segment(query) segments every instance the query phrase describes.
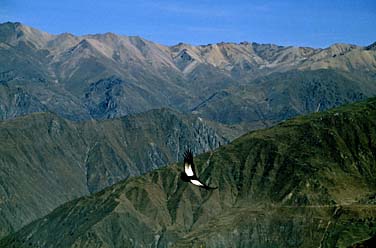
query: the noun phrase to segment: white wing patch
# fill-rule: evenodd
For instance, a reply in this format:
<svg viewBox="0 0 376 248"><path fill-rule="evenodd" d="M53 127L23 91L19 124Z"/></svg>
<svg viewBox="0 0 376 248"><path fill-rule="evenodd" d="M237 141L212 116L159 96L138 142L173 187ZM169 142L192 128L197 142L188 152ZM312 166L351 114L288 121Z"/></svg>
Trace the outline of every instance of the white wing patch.
<svg viewBox="0 0 376 248"><path fill-rule="evenodd" d="M185 172L187 175L188 176L193 176L194 175L191 165L187 163L186 162L184 168L185 166Z"/></svg>
<svg viewBox="0 0 376 248"><path fill-rule="evenodd" d="M196 180L190 180L191 183L198 186L204 186L200 181Z"/></svg>

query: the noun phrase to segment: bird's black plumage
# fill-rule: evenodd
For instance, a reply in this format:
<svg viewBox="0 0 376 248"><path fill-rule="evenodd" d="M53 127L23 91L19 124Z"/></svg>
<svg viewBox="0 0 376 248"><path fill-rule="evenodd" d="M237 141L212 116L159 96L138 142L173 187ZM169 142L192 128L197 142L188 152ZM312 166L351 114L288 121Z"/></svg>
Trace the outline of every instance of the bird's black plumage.
<svg viewBox="0 0 376 248"><path fill-rule="evenodd" d="M199 180L196 173L195 166L193 162L193 155L191 150L189 148L184 154L184 170L185 171L181 172L181 179L185 182L189 182L195 185L208 190L211 189L215 189L218 187L211 187L207 185L206 185Z"/></svg>

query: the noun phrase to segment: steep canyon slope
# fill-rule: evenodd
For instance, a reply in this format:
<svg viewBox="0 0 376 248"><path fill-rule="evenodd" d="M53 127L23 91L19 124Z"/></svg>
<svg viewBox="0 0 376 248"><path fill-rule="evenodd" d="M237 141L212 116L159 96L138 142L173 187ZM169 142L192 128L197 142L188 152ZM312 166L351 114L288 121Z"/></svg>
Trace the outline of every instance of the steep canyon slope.
<svg viewBox="0 0 376 248"><path fill-rule="evenodd" d="M193 116L184 115L169 109L162 109L125 117L102 121L73 122L62 118L52 113L37 113L0 122L0 237L18 229L29 222L45 215L61 204L73 199L102 189L130 176L140 175L181 159L184 151L187 147L191 147L195 153L201 153L215 148L228 142L239 134L237 130L219 124L215 124Z"/></svg>
<svg viewBox="0 0 376 248"><path fill-rule="evenodd" d="M218 190L207 191L180 181L179 175L182 165L178 164L159 169L145 175L120 182L96 194L66 203L45 217L34 222L2 240L0 245L13 247L204 247L347 247L372 237L376 231L376 97L366 101L345 106L325 112L300 117L281 123L272 128L251 132L212 152L203 154L195 158L200 177L212 185L218 185Z"/></svg>

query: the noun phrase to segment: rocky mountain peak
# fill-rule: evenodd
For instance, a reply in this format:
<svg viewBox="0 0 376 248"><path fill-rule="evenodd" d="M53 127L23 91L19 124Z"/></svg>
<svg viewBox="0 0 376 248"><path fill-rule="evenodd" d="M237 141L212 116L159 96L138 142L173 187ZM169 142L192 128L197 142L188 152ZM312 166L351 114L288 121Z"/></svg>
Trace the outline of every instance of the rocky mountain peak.
<svg viewBox="0 0 376 248"><path fill-rule="evenodd" d="M4 42L12 45L16 45L20 42L28 42L38 48L41 48L45 46L49 40L50 40L55 36L44 32L40 31L31 27L24 25L18 22L7 22L0 25L0 42Z"/></svg>
<svg viewBox="0 0 376 248"><path fill-rule="evenodd" d="M376 51L376 42L375 42L371 44L364 49L369 50Z"/></svg>
<svg viewBox="0 0 376 248"><path fill-rule="evenodd" d="M333 55L343 55L348 52L353 50L354 49L358 48L358 46L350 44L348 44L336 43L327 48L331 51Z"/></svg>
<svg viewBox="0 0 376 248"><path fill-rule="evenodd" d="M0 42L4 42L6 43L13 44L17 39L18 38L22 36L23 34L19 27L21 26L21 23L17 23L8 22L1 24L0 25Z"/></svg>

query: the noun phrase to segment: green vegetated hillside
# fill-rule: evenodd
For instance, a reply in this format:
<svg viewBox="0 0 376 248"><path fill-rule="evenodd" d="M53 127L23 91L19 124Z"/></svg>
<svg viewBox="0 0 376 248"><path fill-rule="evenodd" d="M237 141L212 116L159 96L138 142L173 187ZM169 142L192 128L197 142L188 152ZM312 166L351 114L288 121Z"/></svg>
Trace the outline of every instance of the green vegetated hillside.
<svg viewBox="0 0 376 248"><path fill-rule="evenodd" d="M107 119L164 107L169 107L184 112L193 112L224 123L237 123L245 122L253 127L266 127L292 116L323 110L376 95L376 50L371 46L359 46L347 44L336 44L323 49L243 42L238 44L234 43L222 43L197 46L182 43L172 46L164 46L139 37L115 35L111 33L77 36L67 33L56 35L49 34L18 23L2 23L0 29L0 119L9 119L21 115L49 110L71 120L100 119Z"/></svg>
<svg viewBox="0 0 376 248"><path fill-rule="evenodd" d="M200 155L194 159L200 178L210 185L219 186L217 190L207 191L181 181L179 175L182 165L178 164L155 170L143 176L129 179L116 184L96 194L69 202L56 209L51 213L3 239L0 244L5 247L264 247L349 247L372 237L376 232L376 97L368 100L324 112L296 118L282 123L272 128L251 132L214 151Z"/></svg>
<svg viewBox="0 0 376 248"><path fill-rule="evenodd" d="M136 176L181 159L186 148L191 147L195 153L201 153L215 148L239 135L238 129L212 123L196 117L182 114L168 109L148 111L142 114L104 121L72 122L51 113L38 113L10 120L0 122L0 236L3 236L48 213L59 205L73 199L102 189L130 176Z"/></svg>

